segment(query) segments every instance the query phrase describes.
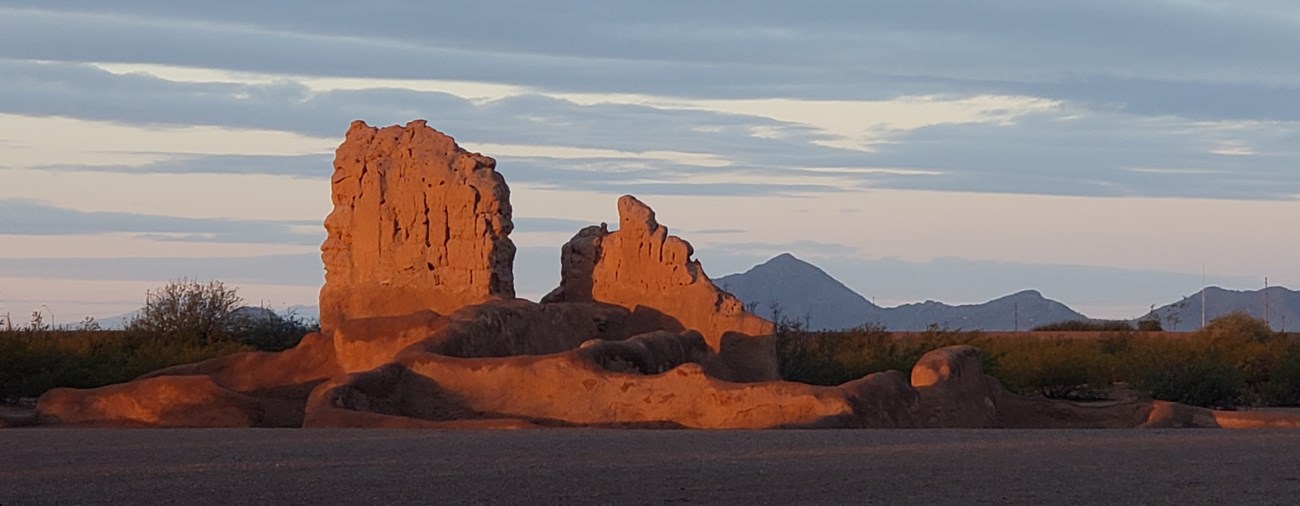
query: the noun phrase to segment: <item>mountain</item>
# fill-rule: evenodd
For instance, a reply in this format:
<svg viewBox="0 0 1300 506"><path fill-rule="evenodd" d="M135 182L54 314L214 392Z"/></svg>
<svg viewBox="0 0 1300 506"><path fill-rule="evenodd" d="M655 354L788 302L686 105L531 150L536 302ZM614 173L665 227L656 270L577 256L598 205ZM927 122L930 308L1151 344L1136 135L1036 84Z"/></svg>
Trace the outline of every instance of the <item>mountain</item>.
<svg viewBox="0 0 1300 506"><path fill-rule="evenodd" d="M1038 291L1028 290L980 304L955 306L933 301L883 308L872 303L816 266L785 253L742 273L720 277L715 283L735 295L760 315L773 319L772 303L776 303L783 317L807 322L810 329L845 329L868 323L879 324L890 330L909 331L926 330L930 325L946 326L953 329L998 331L1025 330L1042 324L1088 318L1059 302L1045 298Z"/></svg>
<svg viewBox="0 0 1300 506"><path fill-rule="evenodd" d="M773 320L773 302L778 306L782 317L808 321L814 328L836 329L856 327L879 316L881 309L816 266L799 259L788 253L784 253L752 268L746 272L721 277L714 281L716 285L738 297L755 313Z"/></svg>
<svg viewBox="0 0 1300 506"><path fill-rule="evenodd" d="M1280 331L1300 329L1300 293L1283 287L1270 287L1266 290L1243 291L1231 290L1215 287L1208 287L1203 290L1174 303L1163 306L1154 310L1155 314L1160 320L1165 330L1178 331L1193 331L1199 329L1202 323L1202 294L1204 294L1206 321L1233 312L1243 312L1260 319L1264 319L1267 305L1267 319L1273 328Z"/></svg>
<svg viewBox="0 0 1300 506"><path fill-rule="evenodd" d="M931 324L954 329L1000 331L1029 330L1036 326L1069 320L1085 320L1089 318L1059 302L1046 298L1036 290L1025 290L984 303L954 306L932 301L904 305L884 310L885 314L878 322L888 329L897 330L924 330Z"/></svg>
<svg viewBox="0 0 1300 506"><path fill-rule="evenodd" d="M96 319L96 323L104 330L122 330L139 314L139 310L136 310L113 316Z"/></svg>

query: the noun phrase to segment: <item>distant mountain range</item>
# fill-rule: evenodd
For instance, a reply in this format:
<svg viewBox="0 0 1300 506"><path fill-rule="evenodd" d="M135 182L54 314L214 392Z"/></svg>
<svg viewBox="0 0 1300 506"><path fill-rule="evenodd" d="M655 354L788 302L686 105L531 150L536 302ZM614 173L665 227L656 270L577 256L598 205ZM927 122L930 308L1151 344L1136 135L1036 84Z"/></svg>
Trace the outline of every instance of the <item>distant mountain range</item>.
<svg viewBox="0 0 1300 506"><path fill-rule="evenodd" d="M1243 312L1260 319L1267 320L1273 329L1283 331L1300 329L1300 292L1278 287L1249 291L1239 291L1213 287L1208 287L1177 302L1157 308L1154 312L1166 330L1181 331L1199 330L1202 323L1202 300L1204 300L1206 321L1231 312Z"/></svg>
<svg viewBox="0 0 1300 506"><path fill-rule="evenodd" d="M768 318L775 318L774 308L782 317L806 322L810 329L846 329L869 323L900 331L921 331L932 325L945 326L952 329L996 331L1028 330L1040 325L1070 320L1090 319L1062 303L1046 298L1036 290L1026 290L980 304L952 305L931 301L888 307L878 306L814 265L786 253L773 258L744 272L720 277L714 283L738 297L755 313ZM1267 305L1268 320L1276 330L1300 330L1300 292L1278 287L1252 291L1238 291L1209 286L1205 289L1206 321L1237 310L1264 319ZM1193 331L1201 327L1201 291L1180 300L1155 309L1154 313L1167 331ZM304 319L318 319L320 307L313 305L294 305L279 311L281 315L293 314ZM136 313L129 313L97 320L104 329L122 329Z"/></svg>
<svg viewBox="0 0 1300 506"><path fill-rule="evenodd" d="M981 304L953 305L930 301L885 308L874 304L814 265L785 253L742 273L720 277L714 283L735 295L757 314L770 318L782 317L805 322L810 329L845 329L867 324L879 324L890 330L919 331L934 325L955 329L996 331L1028 330L1040 325L1070 320L1088 320L1086 316L1033 290L1026 290ZM1263 291L1244 292L1207 288L1207 319L1235 311L1242 311L1263 318ZM1284 329L1286 320L1295 328L1300 328L1300 293L1279 287L1269 288L1269 318L1275 329ZM1197 295L1155 310L1167 330L1194 330L1200 327L1200 299Z"/></svg>

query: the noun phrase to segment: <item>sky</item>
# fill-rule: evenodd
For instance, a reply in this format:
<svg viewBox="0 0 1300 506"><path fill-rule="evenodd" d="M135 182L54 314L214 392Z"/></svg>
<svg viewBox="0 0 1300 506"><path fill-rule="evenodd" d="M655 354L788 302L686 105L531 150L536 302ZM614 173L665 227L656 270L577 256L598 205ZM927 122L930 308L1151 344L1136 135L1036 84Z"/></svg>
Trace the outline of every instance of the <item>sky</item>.
<svg viewBox="0 0 1300 506"><path fill-rule="evenodd" d="M1249 290L1269 284L1300 287L1300 7L1293 2L1184 0L825 2L571 2L78 1L0 1L0 309L22 324L34 310L62 323L138 309L147 291L179 278L220 279L251 303L277 308L314 303L324 275L319 258L334 150L354 118L379 126L423 119L467 148L494 157L513 191L517 291L534 300L558 284L559 246L586 224L617 221L615 200L630 192L649 204L672 232L688 240L711 277L740 272L784 251L813 262L881 306L926 300L973 304L1031 287L1094 318L1132 318L1210 285Z"/></svg>

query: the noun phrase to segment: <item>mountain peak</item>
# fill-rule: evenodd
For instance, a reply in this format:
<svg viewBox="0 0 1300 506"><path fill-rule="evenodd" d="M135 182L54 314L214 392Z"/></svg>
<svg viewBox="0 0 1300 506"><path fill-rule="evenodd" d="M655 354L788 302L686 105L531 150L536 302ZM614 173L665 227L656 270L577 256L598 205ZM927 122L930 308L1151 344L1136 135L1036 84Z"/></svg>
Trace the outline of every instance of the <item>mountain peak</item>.
<svg viewBox="0 0 1300 506"><path fill-rule="evenodd" d="M794 318L809 321L814 328L851 328L870 321L878 308L861 295L844 285L820 268L789 253L783 253L751 268L747 271L718 278L714 283L753 307L760 316L771 318ZM773 309L779 308L779 316Z"/></svg>
<svg viewBox="0 0 1300 506"><path fill-rule="evenodd" d="M774 257L763 263L763 265L772 264L786 264L790 263L807 264L809 263L794 256L792 253L784 252Z"/></svg>

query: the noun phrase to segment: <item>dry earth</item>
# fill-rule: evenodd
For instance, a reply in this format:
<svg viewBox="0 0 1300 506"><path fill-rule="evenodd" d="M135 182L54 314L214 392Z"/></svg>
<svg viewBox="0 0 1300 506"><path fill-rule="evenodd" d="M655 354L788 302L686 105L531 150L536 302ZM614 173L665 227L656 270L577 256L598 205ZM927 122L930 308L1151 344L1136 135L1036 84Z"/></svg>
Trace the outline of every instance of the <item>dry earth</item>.
<svg viewBox="0 0 1300 506"><path fill-rule="evenodd" d="M826 431L685 431L623 430L469 431L212 429L143 430L15 429L0 431L0 504L552 504L1292 504L1300 494L1300 431L1149 430L848 430Z"/></svg>

